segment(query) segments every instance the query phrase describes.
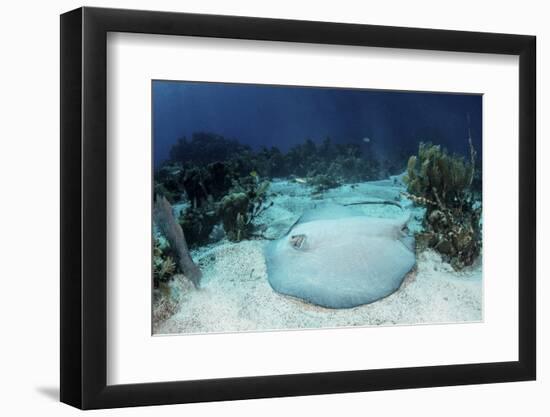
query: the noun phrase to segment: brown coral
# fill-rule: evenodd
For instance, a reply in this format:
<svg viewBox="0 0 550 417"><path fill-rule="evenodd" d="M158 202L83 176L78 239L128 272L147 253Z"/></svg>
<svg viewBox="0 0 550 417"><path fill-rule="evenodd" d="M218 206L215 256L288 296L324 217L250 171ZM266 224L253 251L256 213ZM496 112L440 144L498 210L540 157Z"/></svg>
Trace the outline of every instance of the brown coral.
<svg viewBox="0 0 550 417"><path fill-rule="evenodd" d="M431 247L438 251L454 268L458 270L472 264L481 251L481 204L474 201L470 188L474 177L475 169L475 151L469 138L470 154L470 161L466 163L463 157L449 154L438 145L420 143L418 155L414 155L409 158L405 180L408 187L408 197L417 204L426 207L426 212L423 222L425 230L417 236L419 250Z"/></svg>

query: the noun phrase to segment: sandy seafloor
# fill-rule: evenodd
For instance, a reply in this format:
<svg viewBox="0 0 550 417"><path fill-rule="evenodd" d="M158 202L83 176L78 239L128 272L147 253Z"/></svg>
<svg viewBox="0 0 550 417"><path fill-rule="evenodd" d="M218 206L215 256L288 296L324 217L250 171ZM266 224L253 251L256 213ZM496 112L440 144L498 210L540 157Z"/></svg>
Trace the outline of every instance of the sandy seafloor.
<svg viewBox="0 0 550 417"><path fill-rule="evenodd" d="M354 326L392 325L469 322L482 320L482 277L481 258L475 265L457 273L433 251L426 251L417 256L417 267L408 274L400 288L389 296L373 303L349 309L326 309L275 292L268 283L263 250L267 240L251 240L233 243L224 239L216 243L193 251L192 255L203 271L202 287L197 290L191 287L183 276L176 276L171 284L174 314L167 319L153 323L153 334L160 334L254 331ZM398 201L412 214L409 226L411 232L419 230L423 212L421 208L415 207L399 193L405 189L397 177L388 180L347 185L312 196L312 188L307 185L289 181L274 181L270 187L269 200L274 202L273 206L265 211L256 222L268 226L262 233L271 238L282 236L305 210L323 202L346 203L377 199ZM398 207L385 205L360 206L366 215L377 217L402 217L403 213Z"/></svg>

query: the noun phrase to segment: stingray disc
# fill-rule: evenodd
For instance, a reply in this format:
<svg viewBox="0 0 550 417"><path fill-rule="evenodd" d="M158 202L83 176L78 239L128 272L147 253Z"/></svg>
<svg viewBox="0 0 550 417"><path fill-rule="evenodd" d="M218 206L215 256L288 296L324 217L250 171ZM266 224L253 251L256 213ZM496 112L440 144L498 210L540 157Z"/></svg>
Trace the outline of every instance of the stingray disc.
<svg viewBox="0 0 550 417"><path fill-rule="evenodd" d="M392 219L370 218L351 210L327 208L310 212L297 222L285 236L268 244L265 252L269 283L276 292L300 298L314 304L331 308L348 308L373 302L390 294L399 288L405 276L415 265L415 255L410 243L410 238L402 231L406 222L401 219Z"/></svg>

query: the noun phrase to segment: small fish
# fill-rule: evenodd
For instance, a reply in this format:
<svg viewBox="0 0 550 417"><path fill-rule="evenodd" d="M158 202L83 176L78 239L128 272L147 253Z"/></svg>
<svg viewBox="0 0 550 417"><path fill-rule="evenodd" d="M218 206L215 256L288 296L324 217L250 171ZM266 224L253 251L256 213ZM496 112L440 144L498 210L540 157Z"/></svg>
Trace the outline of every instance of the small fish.
<svg viewBox="0 0 550 417"><path fill-rule="evenodd" d="M307 180L303 178L295 178L295 181L298 183L302 184L306 184L307 182Z"/></svg>
<svg viewBox="0 0 550 417"><path fill-rule="evenodd" d="M368 137L364 137L363 140L364 143L370 143L371 139Z"/></svg>
<svg viewBox="0 0 550 417"><path fill-rule="evenodd" d="M255 171L251 171L250 174L252 177L258 177L258 173Z"/></svg>

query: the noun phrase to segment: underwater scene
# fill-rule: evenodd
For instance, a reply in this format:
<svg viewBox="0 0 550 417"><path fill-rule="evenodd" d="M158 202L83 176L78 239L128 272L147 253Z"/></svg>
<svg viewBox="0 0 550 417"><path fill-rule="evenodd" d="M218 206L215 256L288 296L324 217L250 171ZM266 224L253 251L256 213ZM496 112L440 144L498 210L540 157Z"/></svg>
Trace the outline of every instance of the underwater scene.
<svg viewBox="0 0 550 417"><path fill-rule="evenodd" d="M152 275L152 334L185 334L372 326L478 322L483 319L482 246L482 96L478 94L393 91L341 88L153 80L152 87L153 186Z"/></svg>

